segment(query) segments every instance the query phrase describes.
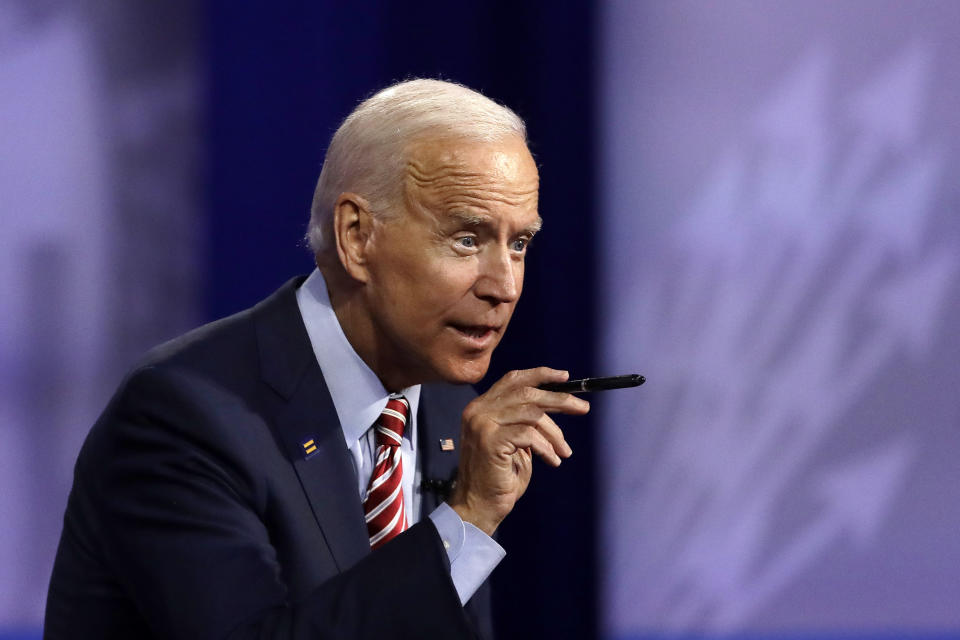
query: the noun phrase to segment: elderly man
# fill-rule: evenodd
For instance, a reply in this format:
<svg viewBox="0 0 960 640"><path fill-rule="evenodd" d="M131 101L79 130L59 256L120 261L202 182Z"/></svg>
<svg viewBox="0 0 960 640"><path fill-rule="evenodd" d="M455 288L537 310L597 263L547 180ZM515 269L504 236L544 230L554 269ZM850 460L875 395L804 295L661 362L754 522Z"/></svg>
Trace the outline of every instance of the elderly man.
<svg viewBox="0 0 960 640"><path fill-rule="evenodd" d="M539 227L537 170L526 145L524 124L513 112L466 88L440 81L416 80L386 88L358 106L334 135L318 183L307 233L318 267L307 279L296 278L256 306L158 347L131 373L92 430L80 454L49 594L45 631L49 638L455 638L491 635L486 578L505 553L490 537L528 486L533 453L555 466L572 453L549 413L584 414L589 404L573 396L539 390L538 384L566 379L566 372L545 368L510 373L479 398L465 385L482 379L521 293L526 249Z"/></svg>

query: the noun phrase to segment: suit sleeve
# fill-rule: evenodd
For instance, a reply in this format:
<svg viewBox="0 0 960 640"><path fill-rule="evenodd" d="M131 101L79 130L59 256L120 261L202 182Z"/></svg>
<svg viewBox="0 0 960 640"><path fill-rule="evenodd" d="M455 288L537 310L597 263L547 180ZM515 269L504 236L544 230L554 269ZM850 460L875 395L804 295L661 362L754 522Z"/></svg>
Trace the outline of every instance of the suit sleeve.
<svg viewBox="0 0 960 640"><path fill-rule="evenodd" d="M290 602L277 554L262 516L271 507L267 484L236 453L237 434L230 429L236 408L190 377L148 368L135 374L95 428L78 462L76 492L95 531L104 560L157 638L465 638L474 637L451 582L445 552L435 528L426 520L320 586L299 602Z"/></svg>

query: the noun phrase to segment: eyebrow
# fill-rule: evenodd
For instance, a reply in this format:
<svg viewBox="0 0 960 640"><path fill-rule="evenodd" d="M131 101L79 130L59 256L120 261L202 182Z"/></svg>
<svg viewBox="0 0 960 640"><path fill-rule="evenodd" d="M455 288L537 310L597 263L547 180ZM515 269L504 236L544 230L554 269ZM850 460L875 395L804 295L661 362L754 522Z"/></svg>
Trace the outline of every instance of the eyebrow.
<svg viewBox="0 0 960 640"><path fill-rule="evenodd" d="M480 215L455 211L448 214L465 226L476 227L481 226L487 223L492 219L488 216ZM532 224L521 230L521 233L526 233L532 236L541 230L543 223L542 217L538 217Z"/></svg>

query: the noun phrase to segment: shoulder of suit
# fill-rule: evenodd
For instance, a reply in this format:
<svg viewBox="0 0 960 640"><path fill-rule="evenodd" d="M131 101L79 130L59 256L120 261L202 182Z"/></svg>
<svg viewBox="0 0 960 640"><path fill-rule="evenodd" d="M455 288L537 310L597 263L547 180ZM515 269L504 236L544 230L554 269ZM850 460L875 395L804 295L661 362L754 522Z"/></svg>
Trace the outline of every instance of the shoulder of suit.
<svg viewBox="0 0 960 640"><path fill-rule="evenodd" d="M459 416L465 406L476 397L477 393L471 385L455 385L447 383L426 383L421 386L421 403L429 403L436 411L454 413Z"/></svg>
<svg viewBox="0 0 960 640"><path fill-rule="evenodd" d="M297 320L295 292L303 277L291 280L265 299L251 307L196 328L153 348L132 368L131 375L144 368L182 370L206 377L227 378L256 374L257 345L256 318L266 316L287 315L292 320Z"/></svg>

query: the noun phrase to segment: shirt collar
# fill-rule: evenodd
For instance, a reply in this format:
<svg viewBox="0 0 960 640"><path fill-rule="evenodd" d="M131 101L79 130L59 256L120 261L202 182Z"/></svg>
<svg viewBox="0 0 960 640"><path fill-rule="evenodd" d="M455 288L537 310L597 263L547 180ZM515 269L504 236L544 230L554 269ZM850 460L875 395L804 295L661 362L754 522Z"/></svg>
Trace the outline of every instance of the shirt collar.
<svg viewBox="0 0 960 640"><path fill-rule="evenodd" d="M307 331L310 342L337 412L348 449L358 441L379 417L390 395L375 374L356 352L345 336L330 302L325 280L316 268L296 292L297 303ZM410 403L411 418L407 423L413 426L417 414L420 390L420 385L415 385L399 391ZM410 428L405 433L405 437L410 436Z"/></svg>

